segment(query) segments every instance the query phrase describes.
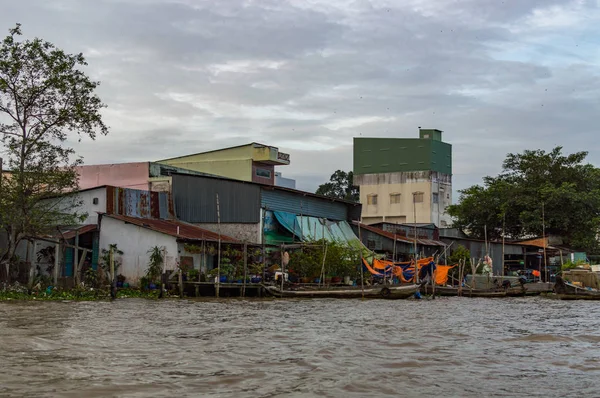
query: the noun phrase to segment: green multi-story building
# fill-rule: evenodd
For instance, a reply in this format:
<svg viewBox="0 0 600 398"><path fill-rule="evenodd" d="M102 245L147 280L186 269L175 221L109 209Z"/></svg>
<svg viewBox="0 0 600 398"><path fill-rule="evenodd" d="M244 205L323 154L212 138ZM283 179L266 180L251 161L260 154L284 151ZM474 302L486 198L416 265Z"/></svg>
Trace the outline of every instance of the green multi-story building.
<svg viewBox="0 0 600 398"><path fill-rule="evenodd" d="M365 224L372 224L382 222L400 223L415 222L415 212L417 223L433 223L440 227L448 227L451 221L445 210L452 201L452 146L442 141L442 131L435 129L420 129L419 138L354 138L354 183L359 186L361 203L363 204L362 219Z"/></svg>

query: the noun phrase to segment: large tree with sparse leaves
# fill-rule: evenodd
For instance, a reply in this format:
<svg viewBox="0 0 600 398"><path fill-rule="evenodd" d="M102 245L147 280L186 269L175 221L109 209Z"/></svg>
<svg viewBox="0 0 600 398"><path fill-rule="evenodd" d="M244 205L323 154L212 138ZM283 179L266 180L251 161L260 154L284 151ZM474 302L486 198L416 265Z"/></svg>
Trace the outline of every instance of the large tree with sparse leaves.
<svg viewBox="0 0 600 398"><path fill-rule="evenodd" d="M73 149L64 145L66 140L73 136L95 138L97 134L105 134L109 131L102 120L100 111L104 106L96 92L99 83L91 80L81 69L87 65L82 54L68 54L43 39L21 40L21 27L18 23L0 45L0 137L4 151L4 167L10 171L4 173L0 183L0 228L6 235L8 243L0 254L0 261L6 268L6 274L9 279L9 264L15 260L15 252L20 242L43 234L60 225L71 225L77 222L76 205L76 196L63 194L77 190L78 181L75 167L82 163L81 159L76 157Z"/></svg>
<svg viewBox="0 0 600 398"><path fill-rule="evenodd" d="M542 235L545 229L546 234L560 235L573 248L590 252L598 251L598 234L600 230L600 170L592 165L585 162L587 151L564 155L560 146L548 152L541 150L528 150L518 154L508 154L503 164L503 171L497 177L485 177L483 185L476 185L460 191L460 202L449 207L448 212L454 219L454 226L467 230L476 238L484 238L487 232L488 238L496 239L501 237L503 233L507 237L516 239Z"/></svg>

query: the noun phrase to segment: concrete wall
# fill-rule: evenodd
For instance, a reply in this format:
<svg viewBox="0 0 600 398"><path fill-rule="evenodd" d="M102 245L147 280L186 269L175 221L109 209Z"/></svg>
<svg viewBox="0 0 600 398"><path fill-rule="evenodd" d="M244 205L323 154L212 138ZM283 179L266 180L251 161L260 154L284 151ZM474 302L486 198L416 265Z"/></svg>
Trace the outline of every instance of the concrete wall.
<svg viewBox="0 0 600 398"><path fill-rule="evenodd" d="M250 243L261 243L262 237L260 227L260 223L228 223L226 224L221 224L220 229L221 233L241 241L246 241ZM218 233L219 227L217 223L196 223L195 225L210 231Z"/></svg>
<svg viewBox="0 0 600 398"><path fill-rule="evenodd" d="M164 161L168 164L195 171L239 180L246 181L252 181L252 160L248 158L246 159L224 160L210 160L206 161L190 159L186 161Z"/></svg>
<svg viewBox="0 0 600 398"><path fill-rule="evenodd" d="M66 213L87 213L87 218L79 224L97 224L98 220L98 212L106 212L107 206L106 200L107 198L105 186L100 188L92 189L79 192L74 196L67 196L60 198L47 199L47 201L54 204L57 208ZM94 198L98 198L98 204L93 203ZM81 202L81 204L73 207L77 202Z"/></svg>
<svg viewBox="0 0 600 398"><path fill-rule="evenodd" d="M283 177L281 173L276 171L275 176L275 185L278 186L292 189L296 189L296 181L295 179L287 178Z"/></svg>
<svg viewBox="0 0 600 398"><path fill-rule="evenodd" d="M416 204L416 223L433 223L440 227L448 227L451 223L451 218L445 211L452 201L452 191L451 178L447 176L438 177L438 173L422 172L411 172L409 173L399 173L356 176L355 183L359 184L360 198L362 205L362 219L365 224L373 224L379 222L406 223L414 223L413 192L423 192L423 201ZM370 195L377 195L377 205L370 205L368 199ZM392 197L397 194L401 195L399 203L392 203ZM434 203L433 194L437 194L437 203Z"/></svg>
<svg viewBox="0 0 600 398"><path fill-rule="evenodd" d="M78 193L78 199L82 201L81 205L75 208L75 211L80 212L85 212L89 215L83 223L84 224L98 224L98 212L105 213L107 206L107 201L106 188L99 188ZM93 203L94 198L98 198L98 204Z"/></svg>
<svg viewBox="0 0 600 398"><path fill-rule="evenodd" d="M148 251L155 246L166 247L167 253L167 269L175 269L178 256L178 245L175 237L130 224L105 216L101 219L100 242L100 250L104 249L108 249L110 244L117 244L119 249L125 253L119 258L122 263L118 273L124 275L129 283L137 284L140 278L145 275L149 258Z"/></svg>
<svg viewBox="0 0 600 398"><path fill-rule="evenodd" d="M119 187L148 190L149 162L138 162L136 163L108 164L104 165L94 165L80 166L76 168L79 175L79 189L84 189L91 188L103 185L111 185Z"/></svg>

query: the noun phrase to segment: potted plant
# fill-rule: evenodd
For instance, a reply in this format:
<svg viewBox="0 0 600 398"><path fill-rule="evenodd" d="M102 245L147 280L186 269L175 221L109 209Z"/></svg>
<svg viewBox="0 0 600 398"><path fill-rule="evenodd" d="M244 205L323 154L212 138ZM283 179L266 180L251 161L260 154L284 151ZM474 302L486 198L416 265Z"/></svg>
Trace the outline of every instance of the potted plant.
<svg viewBox="0 0 600 398"><path fill-rule="evenodd" d="M126 278L124 275L120 274L117 277L117 287L122 288L124 285Z"/></svg>

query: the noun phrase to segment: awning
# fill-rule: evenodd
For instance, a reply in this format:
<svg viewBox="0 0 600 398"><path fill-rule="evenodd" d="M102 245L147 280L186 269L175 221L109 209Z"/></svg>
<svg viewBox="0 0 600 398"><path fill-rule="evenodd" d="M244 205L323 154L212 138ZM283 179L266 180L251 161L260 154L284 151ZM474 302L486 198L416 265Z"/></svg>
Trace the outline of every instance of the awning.
<svg viewBox="0 0 600 398"><path fill-rule="evenodd" d="M94 232L98 230L97 224L89 224L81 226L64 229L60 229L60 232L57 231L54 236L66 239L70 239L74 238L78 235L82 235L90 232Z"/></svg>

